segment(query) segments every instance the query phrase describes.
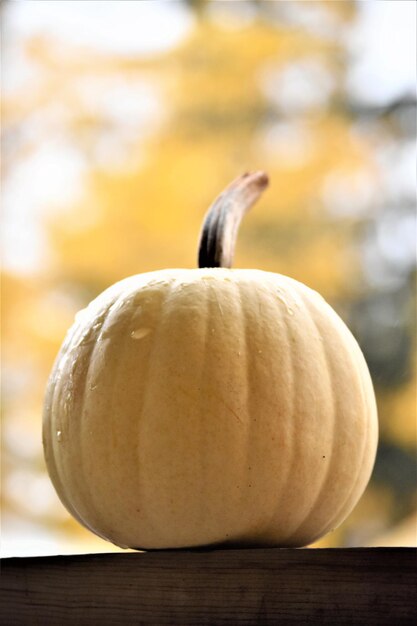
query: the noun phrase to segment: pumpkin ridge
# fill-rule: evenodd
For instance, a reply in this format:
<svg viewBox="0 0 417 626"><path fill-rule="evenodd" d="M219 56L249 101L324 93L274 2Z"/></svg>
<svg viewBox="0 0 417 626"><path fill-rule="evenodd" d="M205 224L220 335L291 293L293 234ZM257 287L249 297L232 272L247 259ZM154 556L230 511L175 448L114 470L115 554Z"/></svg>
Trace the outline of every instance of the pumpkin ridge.
<svg viewBox="0 0 417 626"><path fill-rule="evenodd" d="M250 455L252 447L251 442L253 439L253 416L257 412L252 410L252 406L251 401L253 397L253 391L251 379L249 372L249 365L248 358L250 341L248 333L247 316L244 300L242 297L242 289L243 285L236 281L235 285L237 290L240 310L241 332L243 338L244 344L242 352L244 356L245 361L243 366L243 370L245 374L245 396L242 400L242 406L245 407L246 417L246 447L244 475L247 473L247 468L252 466Z"/></svg>
<svg viewBox="0 0 417 626"><path fill-rule="evenodd" d="M143 389L144 387L144 393L141 398L140 407L137 414L136 431L135 442L136 440L135 452L137 476L137 486L138 500L139 502L143 494L142 483L142 471L141 454L139 450L142 439L141 433L143 425L143 411L146 399L145 397L148 387L147 383L149 379L149 375L151 366L151 356L154 351L155 337L158 331L156 330L153 334L151 343L147 357L145 360L146 366ZM158 312L160 316L168 294L166 292L165 297L161 302ZM152 525L152 521L150 521L148 515L146 514L147 510L145 506L141 506L142 515L145 514L148 519L148 524ZM139 291L135 293L140 293Z"/></svg>
<svg viewBox="0 0 417 626"><path fill-rule="evenodd" d="M367 415L365 432L363 438L360 454L358 458L355 478L351 482L351 486L341 504L335 507L332 507L334 511L329 521L316 532L316 538L320 537L339 524L338 520L342 520L346 519L347 515L341 513L346 510L351 510L359 498L355 497L352 505L352 494L357 493L357 486L363 474L363 467L364 457L368 447L371 422L369 412L369 408L365 402L363 375L359 372L357 358L352 358L351 349L351 345L349 351L350 370L355 372L359 385L363 406L365 406ZM347 328L341 320L334 313L331 318L337 323L333 326L338 333L343 332L345 336L348 334L350 340L356 341ZM364 359L357 345L357 355ZM314 307L313 301L305 306L309 309L309 305Z"/></svg>
<svg viewBox="0 0 417 626"><path fill-rule="evenodd" d="M287 539L289 542L294 535L302 533L304 525L307 524L318 508L323 494L326 491L335 459L333 442L337 435L338 427L337 413L338 401L333 390L333 382L334 378L333 373L332 362L329 357L326 345L326 341L321 332L315 319L314 318L303 294L301 294L300 299L303 304L304 308L308 315L308 319L311 320L311 325L314 329L320 345L322 346L322 352L326 366L326 370L328 374L329 387L330 391L332 407L331 413L332 417L331 424L332 431L331 442L332 443L329 456L330 457L325 470L321 478L321 483L315 495L312 503L308 510L304 519L293 531Z"/></svg>
<svg viewBox="0 0 417 626"><path fill-rule="evenodd" d="M203 505L199 507L200 522L203 526L206 515L206 504L207 500L206 495L208 491L207 478L206 437L205 404L199 403L199 433L198 446L203 452L199 454L199 469L202 482L200 489L202 496ZM205 302L205 314L202 316L205 321L204 328L203 351L204 357L202 361L198 378L198 384L197 388L201 392L203 388L203 383L207 378L207 373L208 367L207 356L210 352L208 348L210 338L209 329L210 321L209 317L210 305L210 299L208 296L208 290L212 288L208 284L205 280L206 289L204 290Z"/></svg>
<svg viewBox="0 0 417 626"><path fill-rule="evenodd" d="M126 361L125 356L127 351L127 347L132 339L130 334L131 322L135 311L131 311L125 324L125 333L122 340L118 339L120 354L117 367L115 369L109 397L107 405L108 417L108 431L105 441L104 452L107 458L108 465L112 467L112 450L115 446L114 437L113 433L120 428L117 422L117 410L113 410L116 404L115 399L116 391L120 386L120 379L123 377L124 371L123 365ZM108 311L97 338L108 331L107 321L111 327L111 317L114 310L126 303L138 293L138 287L134 281L131 290L126 291L117 297ZM102 515L102 519L106 519L109 528L105 530L107 540L112 542L121 547L126 547L112 537L114 525L112 521L107 517ZM116 476L112 473L112 482ZM92 357L90 363L94 360Z"/></svg>
<svg viewBox="0 0 417 626"><path fill-rule="evenodd" d="M52 396L50 414L51 438L52 444L49 462L52 462L55 469L53 476L55 481L62 486L65 484L65 478L62 466L62 457L59 465L55 451L56 432L57 434L56 416L60 410L59 406L62 397L61 376L56 380L59 368L63 370L65 365L66 367L69 357L69 353L71 346L71 338L72 334L68 334L68 340L64 345L63 350L58 356L57 363L62 364L62 368L58 367L54 369L51 376ZM92 530L89 526L85 524L77 508L72 501L66 497L67 491L63 486L59 493L63 503L68 509L83 525ZM64 363L61 362L64 357ZM77 329L80 330L81 326ZM58 409L56 406L58 403Z"/></svg>
<svg viewBox="0 0 417 626"><path fill-rule="evenodd" d="M239 463L236 475L240 485L239 491L235 495L235 490L225 501L227 514L220 512L220 517L224 514L225 525L230 524L229 520L231 504L233 498L233 505L241 507L242 497L244 492L243 488L245 477L244 470L247 465L246 461L243 461L243 465ZM210 395L215 398L221 405L221 411L227 410L227 414L231 415L234 422L238 422L240 431L244 429L248 430L248 420L243 420L233 407L234 401L229 402L225 397L224 388L216 391L211 390ZM239 283L233 280L233 291L234 295L231 300L236 308L233 311L233 324L235 328L240 328L239 337L240 342L244 335L242 302L241 297ZM224 537L224 529L220 530L220 543L229 543L240 539L232 534L235 530L232 526ZM242 366L242 361L241 359L244 348L239 345L238 348L240 355L239 361L236 366L247 378L247 368L246 364ZM210 334L207 332L207 342L205 346L205 362L207 362L207 355L210 355L209 344ZM240 405L246 409L247 385L244 385L245 397L240 397ZM230 485L233 478L229 465L226 471L228 484ZM219 305L219 302L215 286L211 285L208 289L215 294L215 299ZM208 302L209 312L212 307L213 299L209 298ZM210 324L211 316L207 314L207 331ZM228 364L229 369L234 367L232 358ZM224 319L221 307L217 307L220 312L222 319ZM217 543L219 540L217 537L209 543ZM207 368L210 373L214 370L212 366ZM233 448L233 456L237 453ZM219 534L217 527L215 532ZM236 346L232 347L234 351Z"/></svg>
<svg viewBox="0 0 417 626"><path fill-rule="evenodd" d="M357 502L357 498L354 498L352 504L352 496L357 490L358 485L362 479L365 454L368 449L370 433L372 424L370 408L365 400L366 396L364 386L364 382L362 374L359 370L359 364L357 359L352 359L351 365L357 375L361 392L362 402L366 410L367 417L366 422L366 428L364 433L362 447L356 475L351 487L343 503L334 513L329 523L323 528L327 528L331 529L335 519L341 518L345 519ZM364 358L361 353L357 355Z"/></svg>
<svg viewBox="0 0 417 626"><path fill-rule="evenodd" d="M345 519L357 503L358 497L354 498L352 504L352 494L357 492L357 487L361 479L363 479L363 471L365 454L368 449L369 439L371 430L372 422L370 407L365 401L366 397L364 386L364 375L369 375L363 366L365 362L363 355L355 339L347 327L343 325L343 331L348 334L355 347L356 354L353 360L351 349L349 352L349 357L351 361L352 370L356 372L359 385L361 391L362 403L366 410L366 426L362 442L362 447L360 455L360 461L358 465L355 478L346 498L343 503L333 515L331 521L326 527L331 529L335 519L339 518ZM363 491L369 479L368 474L365 483L361 491ZM362 363L361 369L362 373L359 369L359 358ZM340 324L339 318L336 318L338 324ZM347 510L348 514L341 513Z"/></svg>
<svg viewBox="0 0 417 626"><path fill-rule="evenodd" d="M65 359L64 363L66 367L69 359L71 350L74 346L75 342L79 342L85 331L85 325L81 321L78 325L76 324L70 333L66 344ZM75 512L75 516L87 529L97 532L85 521L84 517L80 512L80 503L83 509L83 495L80 496L81 501L77 506L71 498L71 500L66 498L67 489L63 489L60 493L64 494L65 501L64 504L70 512ZM56 472L54 476L61 484L65 484L67 474L64 462L65 457L61 456L61 463L58 465L55 460L55 452L53 455ZM57 388L60 392L60 397L62 397L61 381L60 384L54 384L54 398ZM95 344L93 342L89 342L88 365L90 362L89 358ZM58 409L54 411L54 407L52 404L52 415L59 413L62 409L58 400ZM82 466L82 450L79 459L79 465ZM76 428L74 432L79 433L80 429ZM52 380L54 380L55 372L52 375ZM82 490L77 492L82 494ZM52 441L55 441L54 435Z"/></svg>
<svg viewBox="0 0 417 626"><path fill-rule="evenodd" d="M56 402L56 395L57 385L53 383L58 367L63 355L68 353L68 344L64 345L61 352L59 353L52 371L48 385L46 397L50 397L50 404L44 414L43 424L44 436L44 448L46 452L46 441L48 441L49 447L49 454L45 456L46 463L50 470L50 474L54 484L58 486L56 490L61 501L67 509L78 521L91 530L83 521L77 510L66 496L66 491L61 477L59 472L55 453L53 447L53 443L56 438L56 429L53 409ZM47 429L49 432L49 441L46 435Z"/></svg>
<svg viewBox="0 0 417 626"><path fill-rule="evenodd" d="M100 324L94 340L88 344L86 362L87 360L87 368L84 375L84 384L80 387L81 403L81 407L79 419L78 438L79 460L80 476L85 478L81 481L84 487L84 499L87 493L89 507L92 505L89 513L93 518L98 519L99 508L95 502L94 495L84 464L85 444L86 439L84 435L85 429L84 407L85 403L85 394L90 367L94 360L94 355L98 344L98 340L101 335L106 322L114 306L118 303L122 296L119 292L110 303L102 312L98 314L95 322ZM100 530L93 531L106 540L109 540ZM95 521L94 526L98 525Z"/></svg>
<svg viewBox="0 0 417 626"><path fill-rule="evenodd" d="M293 353L291 349L286 351L289 356L289 360L288 369L290 373L290 380L291 398L289 405L288 415L284 416L290 425L288 436L289 441L293 441L295 433L297 429L295 422L297 413L296 409L298 394L298 379L295 373L295 366ZM281 497L283 493L288 487L289 478L292 474L292 470L296 460L296 452L295 445L290 445L291 453L290 457L285 464L285 468L280 479L280 487L276 495L276 504L265 529L274 528L273 520L279 517L279 512L282 507ZM282 320L285 331L286 346L290 345L290 331L289 322L287 318L281 314L281 306L276 303L277 313L277 318ZM273 287L276 287L275 281L271 281ZM285 545L285 533L282 542ZM279 532L283 532L282 527Z"/></svg>
<svg viewBox="0 0 417 626"><path fill-rule="evenodd" d="M139 446L141 445L144 422L144 408L149 402L149 385L145 384L141 405L137 421L137 442L136 446L137 452L138 493L140 498L147 498L146 490L144 483L143 477L145 473L144 470L143 456L139 451ZM161 337L162 320L166 303L172 295L174 288L175 280L170 279L167 283L169 287L165 289L164 297L160 300L159 305L158 318L161 320L155 329L152 337L152 341L147 359L147 366L146 370L147 380L151 377L152 369L155 369L155 362L156 346ZM155 514L148 513L147 518L147 525L153 529L157 529L157 533L160 535L160 529ZM144 511L149 511L145 504L140 508Z"/></svg>
<svg viewBox="0 0 417 626"><path fill-rule="evenodd" d="M57 426L56 425L56 415L60 413L60 406L62 399L62 377L58 373L59 369L65 370L67 366L70 355L71 348L74 341L74 337L82 336L84 325L80 322L74 325L68 332L62 347L62 351L58 354L57 361L63 367L58 367L53 371L51 379L51 385L53 389L50 413L50 417L52 444L52 452L50 461L52 461L55 469L54 480L63 486L66 480L66 472L63 463L64 455L60 457L61 463L58 464L54 446L56 439ZM71 499L67 498L67 489L62 488L62 490L58 492L61 499L64 504L68 509L78 519L81 524L90 530L92 529L84 520L77 507ZM61 362L64 356L64 363Z"/></svg>

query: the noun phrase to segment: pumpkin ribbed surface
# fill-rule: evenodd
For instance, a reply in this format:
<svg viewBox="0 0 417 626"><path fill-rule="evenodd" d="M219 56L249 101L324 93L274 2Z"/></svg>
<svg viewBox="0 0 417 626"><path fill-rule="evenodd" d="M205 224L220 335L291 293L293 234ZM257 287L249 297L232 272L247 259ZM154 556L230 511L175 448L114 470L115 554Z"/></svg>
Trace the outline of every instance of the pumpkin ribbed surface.
<svg viewBox="0 0 417 626"><path fill-rule="evenodd" d="M49 472L63 503L78 520L101 536L121 546L152 548L195 546L228 542L253 545L299 546L308 544L341 523L356 504L369 479L375 456L377 437L376 407L370 377L361 351L345 324L317 293L288 277L256 270L221 269L167 270L131 277L111 287L79 314L65 341L50 378L44 412L44 449Z"/></svg>

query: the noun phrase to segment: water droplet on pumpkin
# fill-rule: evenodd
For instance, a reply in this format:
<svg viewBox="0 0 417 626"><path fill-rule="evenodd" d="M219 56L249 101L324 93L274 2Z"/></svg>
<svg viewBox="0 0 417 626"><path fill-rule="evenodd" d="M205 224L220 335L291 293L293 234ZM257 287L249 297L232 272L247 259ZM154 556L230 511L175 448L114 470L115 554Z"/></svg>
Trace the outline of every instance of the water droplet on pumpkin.
<svg viewBox="0 0 417 626"><path fill-rule="evenodd" d="M286 306L287 306L287 302L284 296L282 295L280 291L278 291L277 294L278 299Z"/></svg>
<svg viewBox="0 0 417 626"><path fill-rule="evenodd" d="M84 308L80 310L75 314L75 321L78 322L79 322L81 318L83 318L85 314L87 309L85 308Z"/></svg>
<svg viewBox="0 0 417 626"><path fill-rule="evenodd" d="M62 432L61 430L57 430L56 434L56 438L58 442L61 442L62 440Z"/></svg>
<svg viewBox="0 0 417 626"><path fill-rule="evenodd" d="M117 298L113 303L110 308L108 312L111 313L113 313L121 308L125 306L126 301L121 298ZM99 323L103 321L101 318L99 321Z"/></svg>
<svg viewBox="0 0 417 626"><path fill-rule="evenodd" d="M289 306L287 301L285 297L282 294L281 289L278 288L277 291L277 296L278 298L285 306L289 315L294 315L294 313L293 309Z"/></svg>
<svg viewBox="0 0 417 626"><path fill-rule="evenodd" d="M143 327L133 330L130 334L130 335L132 339L139 339L143 338L151 332L151 330L152 329Z"/></svg>

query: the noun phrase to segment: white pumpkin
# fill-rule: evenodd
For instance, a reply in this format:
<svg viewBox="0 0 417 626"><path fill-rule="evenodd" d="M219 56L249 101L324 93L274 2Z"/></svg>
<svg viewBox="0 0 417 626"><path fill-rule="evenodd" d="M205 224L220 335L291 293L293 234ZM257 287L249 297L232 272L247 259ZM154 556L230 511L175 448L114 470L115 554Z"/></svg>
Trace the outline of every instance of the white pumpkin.
<svg viewBox="0 0 417 626"><path fill-rule="evenodd" d="M217 268L171 269L134 276L114 285L78 314L60 352L49 381L44 410L44 450L49 473L62 502L77 520L100 536L126 548L173 548L219 544L283 546L305 546L340 524L352 510L368 483L375 457L377 442L377 416L372 384L362 352L347 327L319 294L293 279L266 271Z"/></svg>

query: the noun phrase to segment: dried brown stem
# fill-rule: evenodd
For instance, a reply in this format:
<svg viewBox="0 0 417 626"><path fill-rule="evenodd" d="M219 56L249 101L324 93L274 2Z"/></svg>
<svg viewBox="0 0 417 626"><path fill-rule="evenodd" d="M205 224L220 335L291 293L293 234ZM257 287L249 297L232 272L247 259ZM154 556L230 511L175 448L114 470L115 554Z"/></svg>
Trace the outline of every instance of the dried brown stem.
<svg viewBox="0 0 417 626"><path fill-rule="evenodd" d="M268 176L262 171L246 173L234 180L216 199L207 212L204 220L199 242L198 267L232 267L233 258L238 229L242 218L259 197L268 185Z"/></svg>

